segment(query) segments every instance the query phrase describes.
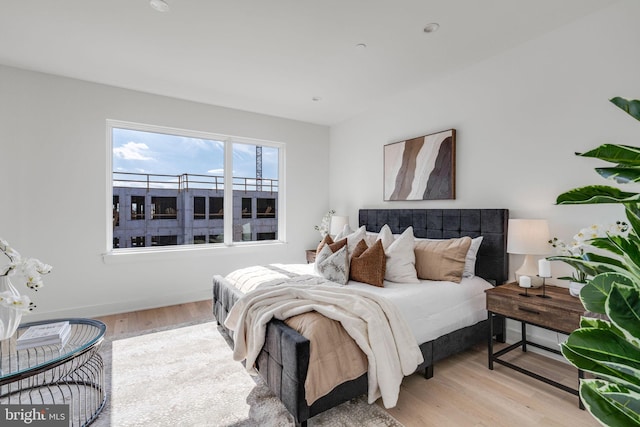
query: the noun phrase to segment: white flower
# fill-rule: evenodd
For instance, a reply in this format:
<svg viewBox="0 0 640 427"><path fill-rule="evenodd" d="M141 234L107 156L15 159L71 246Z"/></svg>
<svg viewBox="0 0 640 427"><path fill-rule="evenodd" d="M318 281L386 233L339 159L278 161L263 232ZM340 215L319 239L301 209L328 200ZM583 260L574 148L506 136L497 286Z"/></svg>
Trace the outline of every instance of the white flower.
<svg viewBox="0 0 640 427"><path fill-rule="evenodd" d="M329 234L331 218L335 212L335 210L329 210L323 217L319 226L318 225L314 226L315 230L319 231L321 235L323 238L328 234Z"/></svg>
<svg viewBox="0 0 640 427"><path fill-rule="evenodd" d="M12 276L14 284L23 285L33 290L37 290L44 285L42 276L51 272L53 267L34 258L22 258L18 252L10 246L6 240L0 238L0 250L9 259L9 263L0 268L0 276ZM0 293L0 306L13 308L19 310L27 311L33 308L33 305L27 296L14 297L11 293Z"/></svg>
<svg viewBox="0 0 640 427"><path fill-rule="evenodd" d="M7 292L0 292L0 307L4 307L11 308L21 311L30 311L33 305L29 297L25 295L21 295L17 297L10 292L6 291Z"/></svg>
<svg viewBox="0 0 640 427"><path fill-rule="evenodd" d="M557 255L568 256L582 256L586 251L590 251L596 249L589 244L593 239L619 235L624 237L628 233L629 227L626 222L618 221L616 223L605 225L594 224L588 227L581 229L577 234L573 236L573 240L570 245L555 237L548 242L556 251ZM574 277L578 281L583 282L587 279L583 272L577 271Z"/></svg>

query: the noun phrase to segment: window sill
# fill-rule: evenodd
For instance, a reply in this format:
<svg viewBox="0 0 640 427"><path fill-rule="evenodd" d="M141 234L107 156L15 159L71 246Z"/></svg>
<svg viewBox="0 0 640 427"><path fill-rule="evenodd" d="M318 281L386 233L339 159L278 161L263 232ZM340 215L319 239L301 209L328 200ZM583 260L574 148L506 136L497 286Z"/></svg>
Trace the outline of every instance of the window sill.
<svg viewBox="0 0 640 427"><path fill-rule="evenodd" d="M167 246L152 248L138 248L116 249L101 255L105 264L129 263L143 261L160 261L170 259L182 259L209 256L216 253L224 252L228 254L238 251L251 252L267 247L270 247L287 244L285 242L279 241L272 241L264 242L255 241L251 242L236 242L232 245L216 244L212 244L173 246Z"/></svg>

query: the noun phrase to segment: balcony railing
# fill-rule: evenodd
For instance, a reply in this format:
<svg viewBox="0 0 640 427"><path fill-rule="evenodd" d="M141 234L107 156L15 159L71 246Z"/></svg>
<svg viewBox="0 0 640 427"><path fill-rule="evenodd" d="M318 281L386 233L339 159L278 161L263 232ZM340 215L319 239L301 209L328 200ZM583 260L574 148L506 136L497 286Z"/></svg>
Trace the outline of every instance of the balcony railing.
<svg viewBox="0 0 640 427"><path fill-rule="evenodd" d="M224 190L224 181L223 176L212 175L192 174L169 175L165 174L150 174L127 172L119 172L113 171L113 187L125 187L146 188L147 191L152 188L157 189L172 189L180 191L187 191L190 189L203 189ZM278 180L265 178L233 177L233 189L246 192L253 191L266 191L273 193L278 191Z"/></svg>

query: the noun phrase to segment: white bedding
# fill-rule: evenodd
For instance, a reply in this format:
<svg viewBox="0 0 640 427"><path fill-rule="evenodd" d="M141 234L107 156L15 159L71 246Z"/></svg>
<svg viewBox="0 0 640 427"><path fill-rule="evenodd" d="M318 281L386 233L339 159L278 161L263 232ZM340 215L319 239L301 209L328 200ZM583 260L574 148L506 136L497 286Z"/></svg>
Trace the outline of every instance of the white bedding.
<svg viewBox="0 0 640 427"><path fill-rule="evenodd" d="M421 280L420 283L399 283L384 281L384 289L355 281L348 281L347 287L359 288L383 296L396 305L408 324L418 344L430 341L455 330L472 325L487 318L486 304L484 291L493 286L478 276L464 279L459 283ZM287 277L291 274L315 274L314 264L273 264L268 268L258 266L237 270L227 275L226 279L242 292L247 293L266 281Z"/></svg>

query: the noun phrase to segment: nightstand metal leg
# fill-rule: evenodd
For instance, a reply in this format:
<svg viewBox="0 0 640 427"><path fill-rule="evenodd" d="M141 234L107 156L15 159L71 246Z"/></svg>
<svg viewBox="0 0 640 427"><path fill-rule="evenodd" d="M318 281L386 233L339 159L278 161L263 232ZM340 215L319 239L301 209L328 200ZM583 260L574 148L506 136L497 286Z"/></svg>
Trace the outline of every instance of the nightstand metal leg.
<svg viewBox="0 0 640 427"><path fill-rule="evenodd" d="M527 346L526 327L526 322L521 322L521 332L522 346L522 350L523 352L527 352Z"/></svg>
<svg viewBox="0 0 640 427"><path fill-rule="evenodd" d="M493 345L494 325L493 327L494 316L493 314L490 310L488 313L489 324L488 345L488 368L493 371Z"/></svg>

